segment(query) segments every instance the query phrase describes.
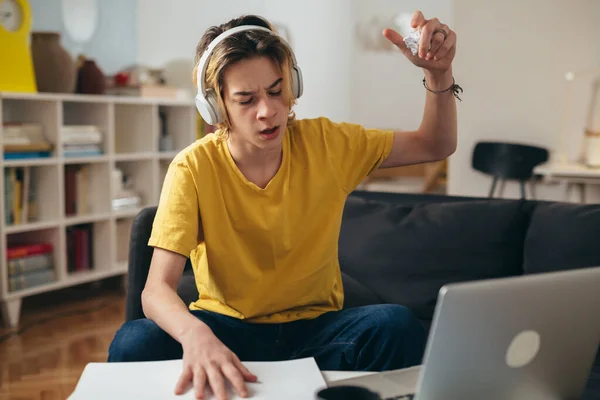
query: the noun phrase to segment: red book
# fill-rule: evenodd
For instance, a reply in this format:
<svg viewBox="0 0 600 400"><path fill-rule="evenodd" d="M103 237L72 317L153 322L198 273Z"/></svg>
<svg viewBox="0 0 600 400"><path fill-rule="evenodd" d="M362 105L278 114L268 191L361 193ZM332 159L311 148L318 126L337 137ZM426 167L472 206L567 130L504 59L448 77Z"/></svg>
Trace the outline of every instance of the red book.
<svg viewBox="0 0 600 400"><path fill-rule="evenodd" d="M77 209L76 200L76 170L74 166L67 166L65 169L65 213L67 216L71 215L76 214Z"/></svg>
<svg viewBox="0 0 600 400"><path fill-rule="evenodd" d="M39 244L34 244L15 246L7 248L7 258L8 260L34 255L44 254L52 252L53 248L52 244L48 243L37 243Z"/></svg>

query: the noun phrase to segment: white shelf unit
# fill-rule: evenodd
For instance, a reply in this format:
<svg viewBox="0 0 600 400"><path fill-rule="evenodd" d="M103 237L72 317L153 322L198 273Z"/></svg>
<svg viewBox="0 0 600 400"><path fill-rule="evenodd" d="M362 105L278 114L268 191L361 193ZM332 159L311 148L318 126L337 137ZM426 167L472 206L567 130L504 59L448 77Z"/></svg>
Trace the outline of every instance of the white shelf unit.
<svg viewBox="0 0 600 400"><path fill-rule="evenodd" d="M127 273L129 237L133 220L141 208L157 204L168 164L177 153L196 139L197 112L192 101L179 101L130 97L65 94L21 93L0 92L0 149L2 153L0 160L0 265L0 300L3 324L14 327L18 325L22 298ZM8 277L7 249L14 245L40 243L52 243L55 280L49 283L9 292ZM10 122L34 122L42 124L44 135L54 146L50 158L5 160L3 144L3 125ZM38 219L34 221L8 225L6 216L4 170L13 167L27 167L31 170L31 186L35 188ZM76 158L64 157L60 134L62 125L96 125L103 132L102 155ZM67 250L68 233L72 228L84 224L91 226L92 267L88 270L71 272ZM67 214L65 202L65 170L76 165L86 166L88 208L85 213ZM111 201L116 189L112 177L113 168L119 168L129 177L133 188L141 196L142 204L134 209L113 210ZM173 147L167 151L160 151L161 121L159 110L167 116L166 130L172 139Z"/></svg>

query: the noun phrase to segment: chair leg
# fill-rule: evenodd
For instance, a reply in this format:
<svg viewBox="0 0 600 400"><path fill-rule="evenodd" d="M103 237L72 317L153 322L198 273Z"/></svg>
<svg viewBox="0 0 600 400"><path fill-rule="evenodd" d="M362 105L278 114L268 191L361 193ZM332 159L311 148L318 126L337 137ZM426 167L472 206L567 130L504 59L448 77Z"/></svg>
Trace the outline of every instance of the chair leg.
<svg viewBox="0 0 600 400"><path fill-rule="evenodd" d="M505 188L506 181L504 178L502 181L501 179L499 190L499 197L503 197L504 190Z"/></svg>
<svg viewBox="0 0 600 400"><path fill-rule="evenodd" d="M536 183L533 181L531 181L530 184L530 190L532 198L532 199L536 199Z"/></svg>
<svg viewBox="0 0 600 400"><path fill-rule="evenodd" d="M522 179L520 182L521 199L526 199L525 183Z"/></svg>
<svg viewBox="0 0 600 400"><path fill-rule="evenodd" d="M493 180L490 190L489 195L488 197L491 198L493 197L496 186L497 185L498 177L494 177Z"/></svg>

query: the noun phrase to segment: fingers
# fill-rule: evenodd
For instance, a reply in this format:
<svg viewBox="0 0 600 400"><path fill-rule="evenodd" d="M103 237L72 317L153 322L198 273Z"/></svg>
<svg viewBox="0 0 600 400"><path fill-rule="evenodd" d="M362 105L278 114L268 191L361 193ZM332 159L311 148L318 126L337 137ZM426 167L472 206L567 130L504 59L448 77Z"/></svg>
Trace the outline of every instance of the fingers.
<svg viewBox="0 0 600 400"><path fill-rule="evenodd" d="M218 365L211 365L207 370L207 374L209 383L212 390L215 395L217 400L227 400L226 389L224 378L222 374L221 370Z"/></svg>
<svg viewBox="0 0 600 400"><path fill-rule="evenodd" d="M207 369L211 373L207 373L203 367L199 367L194 372L191 367L186 368L182 373L177 383L175 390L175 395L183 395L193 383L195 399L204 399L207 382L209 383L213 392L218 400L226 399L226 384L223 376L227 378L240 396L244 398L248 396L248 391L244 381L255 382L258 378L253 374L235 357L230 363L226 363L220 368L216 365Z"/></svg>
<svg viewBox="0 0 600 400"><path fill-rule="evenodd" d="M423 26L427 22L422 12L417 10L413 13L410 24L412 28L416 29L417 28Z"/></svg>
<svg viewBox="0 0 600 400"><path fill-rule="evenodd" d="M432 46L432 41L434 38L433 34L436 29L440 29L441 25L438 19L434 18L435 19L430 20L422 27L421 32L421 36L419 48L419 57L425 58L430 51L430 46ZM443 34L435 34L437 40L443 40ZM441 45L441 41L440 41L437 48Z"/></svg>
<svg viewBox="0 0 600 400"><path fill-rule="evenodd" d="M408 49L405 43L403 38L399 33L394 30L390 29L385 29L383 32L383 36L391 42L403 53L405 53Z"/></svg>
<svg viewBox="0 0 600 400"><path fill-rule="evenodd" d="M456 43L456 36L455 32L448 30L448 35L446 39L441 46L434 55L434 60L438 60L442 59L448 55L450 51L454 51L454 47Z"/></svg>
<svg viewBox="0 0 600 400"><path fill-rule="evenodd" d="M242 374L245 380L250 382L254 382L258 380L257 376L251 373L240 360L236 358L234 361L235 365Z"/></svg>
<svg viewBox="0 0 600 400"><path fill-rule="evenodd" d="M439 49L443 46L446 41L448 32L449 30L447 26L441 24L440 27L432 32L432 38L429 50L426 57L427 60L433 59L436 54L438 53ZM446 32L446 36L445 34L439 30L442 29Z"/></svg>
<svg viewBox="0 0 600 400"><path fill-rule="evenodd" d="M443 24L436 18L430 20L426 20L420 11L416 11L413 15L411 22L411 26L421 29L421 37L418 52L419 57L426 60L438 60L442 59L452 52L454 52L454 47L456 43L456 35L447 25ZM446 37L440 30L446 31Z"/></svg>
<svg viewBox="0 0 600 400"><path fill-rule="evenodd" d="M203 368L198 368L193 377L193 381L196 399L203 399L205 394L206 382L207 378L206 373Z"/></svg>
<svg viewBox="0 0 600 400"><path fill-rule="evenodd" d="M222 367L222 371L225 377L230 381L232 385L239 395L239 396L244 398L248 396L248 392L245 384L243 375L239 369L231 363L227 363Z"/></svg>
<svg viewBox="0 0 600 400"><path fill-rule="evenodd" d="M191 368L187 367L186 367L180 376L175 388L175 394L180 395L187 391L192 381L193 373Z"/></svg>

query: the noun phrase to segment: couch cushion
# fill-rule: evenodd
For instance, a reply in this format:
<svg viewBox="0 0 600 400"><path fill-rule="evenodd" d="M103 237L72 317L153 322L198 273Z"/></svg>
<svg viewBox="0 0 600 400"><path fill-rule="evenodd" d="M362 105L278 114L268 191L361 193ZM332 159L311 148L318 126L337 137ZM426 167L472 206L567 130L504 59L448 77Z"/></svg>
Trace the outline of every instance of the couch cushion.
<svg viewBox="0 0 600 400"><path fill-rule="evenodd" d="M349 308L362 306L376 304L381 304L381 299L375 293L347 274L342 272L342 282L344 290L344 308Z"/></svg>
<svg viewBox="0 0 600 400"><path fill-rule="evenodd" d="M412 308L421 320L431 320L439 290L446 283L516 275L521 274L523 243L528 217L523 202L514 200L475 201L411 205L389 204L350 197L346 203L340 236L339 254L342 271L379 296L383 302L401 304Z"/></svg>
<svg viewBox="0 0 600 400"><path fill-rule="evenodd" d="M199 297L199 295L195 281L193 270L190 268L185 268L177 288L177 292L179 296L188 307L190 303L197 301Z"/></svg>
<svg viewBox="0 0 600 400"><path fill-rule="evenodd" d="M587 205L566 203L540 203L532 213L530 226L525 239L524 258L524 273L539 273L588 267L600 266L600 247L598 243L600 236L600 206L596 204ZM594 388L595 399L600 397L600 349L595 358L595 371L590 379L590 383Z"/></svg>
<svg viewBox="0 0 600 400"><path fill-rule="evenodd" d="M596 400L600 399L600 365L595 365L592 369L587 381L585 390L584 394L580 400Z"/></svg>
<svg viewBox="0 0 600 400"><path fill-rule="evenodd" d="M600 266L600 246L598 242L600 235L600 206L563 203L539 203L532 212L530 225L525 239L524 258L524 273L536 273L594 266Z"/></svg>

